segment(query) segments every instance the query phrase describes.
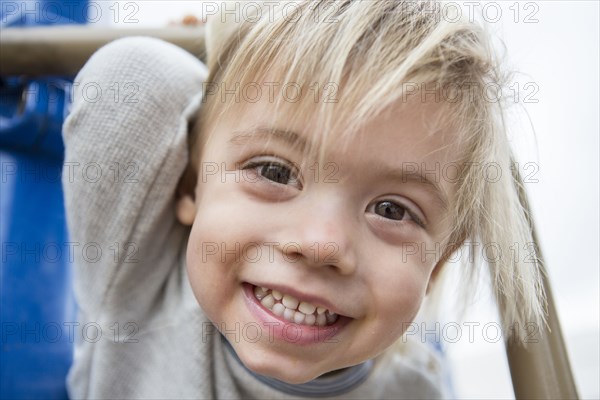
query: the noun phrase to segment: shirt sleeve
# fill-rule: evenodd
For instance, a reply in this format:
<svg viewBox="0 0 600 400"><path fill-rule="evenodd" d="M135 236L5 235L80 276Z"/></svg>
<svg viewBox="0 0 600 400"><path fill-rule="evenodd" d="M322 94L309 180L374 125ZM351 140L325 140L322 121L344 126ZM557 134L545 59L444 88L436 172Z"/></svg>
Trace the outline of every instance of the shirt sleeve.
<svg viewBox="0 0 600 400"><path fill-rule="evenodd" d="M174 206L176 187L188 161L187 138L189 126L201 103L202 85L208 75L204 64L187 52L161 40L144 37L132 37L115 41L98 50L90 59L75 79L71 109L63 127L65 155L62 177L71 253L74 270L74 289L79 308L92 321L113 310L126 309L123 304L134 304L140 307L155 300L169 273L177 262L175 254L180 252L185 230L176 220Z"/></svg>

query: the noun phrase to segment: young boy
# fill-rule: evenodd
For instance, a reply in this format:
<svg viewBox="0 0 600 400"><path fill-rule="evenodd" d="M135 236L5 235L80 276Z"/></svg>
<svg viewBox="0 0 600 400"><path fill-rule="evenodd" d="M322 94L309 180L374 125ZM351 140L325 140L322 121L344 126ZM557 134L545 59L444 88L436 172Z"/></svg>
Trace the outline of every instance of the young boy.
<svg viewBox="0 0 600 400"><path fill-rule="evenodd" d="M68 386L72 397L267 398L326 397L361 398L435 398L447 396L435 352L420 343L411 343L399 352L395 343L416 315L431 284L452 250L471 234L508 245L527 229L518 217L513 232L498 232L486 212L494 209L493 219L511 213L515 192L510 179L494 186L475 178L474 162L479 156L509 165L511 152L504 152L505 140L492 136L491 118L464 119L489 111L479 98L455 103L408 95L407 83L458 83L487 75L485 55L474 27L447 24L396 2L299 2L298 19L291 21L279 7L275 19L244 24L217 47L209 44L209 70L184 51L155 39L137 38L116 41L97 52L76 78L80 87L130 88L129 96L104 96L89 102L84 93L76 97L64 131L67 165L81 166L81 175L63 177L71 238L96 252L78 259L75 280L82 324L97 324L103 335L97 340L84 337L78 344ZM532 305L524 314L537 312L536 294L517 285L536 284L537 274L518 265L498 263L500 277L519 274L523 281L498 283L497 288L515 296L527 296ZM424 172L456 165L453 174L431 177ZM335 23L328 25L319 18L333 4ZM509 303L505 315L515 317L516 305ZM90 178L90 168L101 172Z"/></svg>

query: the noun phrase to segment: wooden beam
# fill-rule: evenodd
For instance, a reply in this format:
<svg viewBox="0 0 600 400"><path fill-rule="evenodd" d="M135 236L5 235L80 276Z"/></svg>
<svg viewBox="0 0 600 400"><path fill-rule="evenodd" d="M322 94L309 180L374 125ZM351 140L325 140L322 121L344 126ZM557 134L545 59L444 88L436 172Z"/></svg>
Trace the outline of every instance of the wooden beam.
<svg viewBox="0 0 600 400"><path fill-rule="evenodd" d="M106 44L118 38L129 36L149 36L158 38L174 44L186 50L200 59L205 59L205 32L204 27L174 27L151 29L133 29L91 28L84 25L62 25L62 26L15 28L3 28L0 37L0 74L4 76L11 75L46 76L51 75L74 76L97 49Z"/></svg>
<svg viewBox="0 0 600 400"><path fill-rule="evenodd" d="M541 248L534 222L529 201L520 175L517 171L514 176L519 183L518 189L520 203L527 211L535 245L538 252L538 257L542 262L541 270L542 274L542 281L546 295L547 303L547 327L531 327L538 329L531 336L526 346L518 341L508 341L507 346L507 356L515 395L516 399L578 399L578 395L555 306L551 286L544 266ZM526 327L519 327L519 329L526 329ZM501 305L502 299L498 299Z"/></svg>

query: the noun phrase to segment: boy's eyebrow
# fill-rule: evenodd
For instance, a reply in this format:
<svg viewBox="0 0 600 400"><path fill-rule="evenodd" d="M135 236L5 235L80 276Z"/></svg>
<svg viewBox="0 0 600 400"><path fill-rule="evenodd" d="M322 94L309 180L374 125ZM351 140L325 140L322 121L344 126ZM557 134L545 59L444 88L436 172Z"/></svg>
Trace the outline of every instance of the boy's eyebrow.
<svg viewBox="0 0 600 400"><path fill-rule="evenodd" d="M306 149L307 145L307 141L300 135L294 131L282 129L263 127L259 127L251 129L237 131L233 132L233 136L229 139L229 143L235 145L244 145L251 139L256 137L267 138L265 139L275 138L286 142L302 150Z"/></svg>

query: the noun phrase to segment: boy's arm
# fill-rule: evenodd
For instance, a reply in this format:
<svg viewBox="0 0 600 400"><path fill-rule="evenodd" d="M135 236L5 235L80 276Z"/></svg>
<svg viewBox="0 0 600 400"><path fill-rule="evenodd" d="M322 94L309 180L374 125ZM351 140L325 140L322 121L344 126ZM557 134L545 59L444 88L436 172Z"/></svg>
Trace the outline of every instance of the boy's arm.
<svg viewBox="0 0 600 400"><path fill-rule="evenodd" d="M93 321L109 316L124 306L154 301L169 273L176 263L174 258L180 249L185 230L176 221L174 210L174 195L178 181L187 163L187 144L188 122L200 105L202 84L208 74L204 65L182 49L157 39L134 37L115 41L97 51L79 73L74 84L74 97L70 114L64 123L65 163L62 176L67 220L74 263L75 292L80 309Z"/></svg>

